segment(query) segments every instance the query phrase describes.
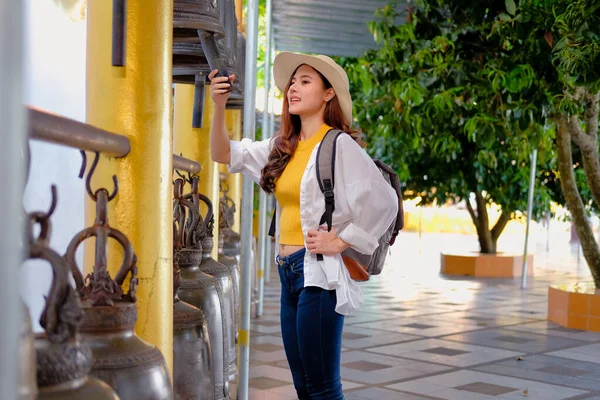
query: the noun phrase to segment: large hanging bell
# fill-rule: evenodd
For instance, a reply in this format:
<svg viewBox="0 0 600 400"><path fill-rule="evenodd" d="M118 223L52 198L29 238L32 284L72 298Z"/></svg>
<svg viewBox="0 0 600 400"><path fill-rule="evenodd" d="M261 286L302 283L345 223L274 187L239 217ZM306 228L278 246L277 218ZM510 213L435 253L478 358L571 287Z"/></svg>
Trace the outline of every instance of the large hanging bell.
<svg viewBox="0 0 600 400"><path fill-rule="evenodd" d="M217 279L222 288L225 301L225 317L227 321L228 331L229 370L228 371L228 377L229 381L235 381L237 376L237 347L235 342L237 329L237 321L235 305L234 289L234 285L232 277L230 273L230 269L212 258L211 254L213 246L213 238L206 236L202 242L203 254L200 266L201 271L210 275Z"/></svg>
<svg viewBox="0 0 600 400"><path fill-rule="evenodd" d="M238 32L237 51L236 59L237 69L236 82L234 82L233 89L226 105L226 109L242 109L244 105L244 96L245 74L245 62L246 42L245 38L241 32Z"/></svg>
<svg viewBox="0 0 600 400"><path fill-rule="evenodd" d="M240 247L241 243L239 234L232 229L235 222L234 216L236 211L236 205L232 198L228 196L229 187L224 187L223 184L224 177L222 178L221 187L222 195L220 199L219 210L220 215L219 222L219 253L232 257L239 257L240 253Z"/></svg>
<svg viewBox="0 0 600 400"><path fill-rule="evenodd" d="M186 231L186 225L190 228L195 228L199 222L199 213L192 204L182 198L183 180L178 178L174 185L174 223L173 228L174 240L173 283L174 284L173 327L174 392L175 400L214 400L214 375L212 367L212 357L208 324L204 314L200 309L180 300L179 291L181 284L181 271L179 265L180 252L184 245L190 245L193 238L193 230ZM186 224L186 220L191 216L191 224Z"/></svg>
<svg viewBox="0 0 600 400"><path fill-rule="evenodd" d="M207 31L218 35L223 36L224 32L220 16L220 9L217 0L174 0L173 25L180 35L184 36L197 38L198 37L197 30Z"/></svg>
<svg viewBox="0 0 600 400"><path fill-rule="evenodd" d="M195 84L199 76L206 78L210 72L210 67L199 42L195 42L187 38L178 38L174 37L173 50L173 83ZM206 84L203 80L202 85Z"/></svg>
<svg viewBox="0 0 600 400"><path fill-rule="evenodd" d="M235 313L234 314L235 320L238 321L240 309L240 288L239 284L241 279L238 260L235 258L224 254L223 246L224 240L224 230L230 229L234 224L235 204L231 198L227 195L229 188L223 188L223 182L225 178L224 175L221 179L221 189L223 194L219 203L219 228L218 251L218 262L228 268L233 282L234 304ZM235 343L238 344L238 330L236 329Z"/></svg>
<svg viewBox="0 0 600 400"><path fill-rule="evenodd" d="M35 341L37 373L37 381L39 389L38 400L72 400L84 398L90 400L114 400L118 398L115 392L105 383L97 379L88 377L92 363L92 354L89 347L79 341L78 334L82 313L76 292L69 283L70 270L64 259L49 247L49 236L51 229L49 218L56 206L56 190L54 186L52 191L53 199L52 207L48 213L37 212L29 214L29 258L48 261L53 270L53 277L46 303L40 319L40 324L44 329L44 333L36 336ZM33 227L39 224L39 237L34 238Z"/></svg>
<svg viewBox="0 0 600 400"><path fill-rule="evenodd" d="M214 216L212 203L208 197L198 193L194 187L192 191L184 196L189 199L200 208L199 201L203 202L206 206L207 212L203 222L197 230L197 236L201 241L201 245L203 254L200 266L201 271L212 276L218 280L222 288L225 301L225 313L224 317L227 321L228 333L228 343L227 348L229 352L229 361L228 380L235 381L237 374L237 347L235 343L235 339L237 330L237 318L235 315L235 301L233 287L233 281L229 269L212 258L211 254L214 244L213 238Z"/></svg>
<svg viewBox="0 0 600 400"><path fill-rule="evenodd" d="M245 60L244 64L240 64L238 47L239 45L239 37L237 29L238 22L235 11L235 0L220 0L220 13L221 21L223 25L225 33L225 37L219 40L219 49L226 64L225 67L229 72L235 74L236 78L232 86L232 90L226 106L228 109L239 108L239 104L243 102L243 81L241 78L242 71L245 67ZM245 52L245 40L244 42L244 54Z"/></svg>
<svg viewBox="0 0 600 400"><path fill-rule="evenodd" d="M225 35L220 16L220 8L215 0L175 0L174 6L173 53L173 82L194 84L198 75L207 76L212 69L220 69L220 76L226 75L224 70L225 64L216 41L223 39Z"/></svg>
<svg viewBox="0 0 600 400"><path fill-rule="evenodd" d="M223 230L223 239L224 237L223 250L224 254L233 257L238 258L238 263L241 250L241 238L240 234L236 232L229 228Z"/></svg>
<svg viewBox="0 0 600 400"><path fill-rule="evenodd" d="M101 379L113 387L122 400L169 400L173 397L170 377L163 355L158 349L139 338L133 331L137 320L136 289L138 284L137 273L137 259L130 242L124 234L109 225L107 209L108 201L117 195L117 187L110 196L106 188L92 192L89 184L99 158L98 152L86 181L88 194L96 203L96 219L92 227L87 228L75 235L68 247L65 257L71 267L84 312L81 333L85 343L90 346L93 356L92 375ZM95 263L92 272L84 279L75 260L75 256L78 246L89 237L95 237L96 241ZM106 249L109 236L115 239L123 249L123 261L113 280L108 271L106 263ZM129 277L128 291L125 293L122 286Z"/></svg>
<svg viewBox="0 0 600 400"><path fill-rule="evenodd" d="M234 300L234 320L237 321L239 320L240 304L240 286L239 286L241 279L239 268L237 260L233 257L225 256L219 249L218 262L226 267L232 279L232 283ZM235 328L235 335L234 339L236 344L238 343L238 334L239 330Z"/></svg>
<svg viewBox="0 0 600 400"><path fill-rule="evenodd" d="M214 383L214 391L215 399L229 399L229 366L230 362L229 339L230 334L227 317L226 302L222 288L218 280L212 276L205 273L200 270L203 255L201 236L204 225L200 216L200 202L198 190L199 178L194 176L191 180L191 191L190 196L185 195L181 203L188 207L190 212L185 223L177 222L184 225L186 230L184 246L178 252L178 263L181 269L181 285L178 295L181 300L201 309L208 322L209 336L212 354ZM175 216L186 215L180 210Z"/></svg>
<svg viewBox="0 0 600 400"><path fill-rule="evenodd" d="M175 0L174 6L173 55L173 81L177 83L187 83L196 85L193 115L193 128L202 128L204 93L206 81L206 77L211 70L215 69L219 70L217 76L229 76L226 63L219 51L217 40L225 35L221 21L219 7L216 0Z"/></svg>
<svg viewBox="0 0 600 400"><path fill-rule="evenodd" d="M174 400L214 400L214 375L212 366L213 362L210 341L208 322L200 309L180 300L176 299L174 303L173 338L174 362Z"/></svg>
<svg viewBox="0 0 600 400"><path fill-rule="evenodd" d="M190 249L182 248L179 255L179 265L181 269L181 286L179 292L179 298L183 301L201 309L207 319L212 356L212 362L214 381L214 399L230 399L228 374L229 370L228 331L225 307L225 301L222 288L217 279L201 271L200 266L202 259L202 249Z"/></svg>

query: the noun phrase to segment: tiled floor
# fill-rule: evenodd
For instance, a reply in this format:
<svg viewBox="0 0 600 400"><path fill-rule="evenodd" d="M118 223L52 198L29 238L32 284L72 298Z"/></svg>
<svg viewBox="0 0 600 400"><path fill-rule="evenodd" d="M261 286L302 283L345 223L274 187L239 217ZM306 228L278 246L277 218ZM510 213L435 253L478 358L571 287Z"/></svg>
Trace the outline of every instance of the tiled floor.
<svg viewBox="0 0 600 400"><path fill-rule="evenodd" d="M439 273L439 251L450 249L477 249L476 239L471 236L449 235L424 235L420 244L416 234L401 233L393 249L383 274L361 285L365 296L365 303L357 313L346 318L343 338L342 377L346 400L423 400L520 399L551 400L600 399L600 334L566 329L546 321L547 289L550 284L591 280L584 260L566 244L556 244L546 253L545 242L539 243L536 253L535 278L529 279L526 289L521 289L521 279L509 280L442 277ZM279 286L277 271L273 267L270 282L266 285L264 315L252 321L251 348L250 400L288 400L296 398L281 339L278 316ZM499 246L511 249L520 247L522 243L507 235Z"/></svg>

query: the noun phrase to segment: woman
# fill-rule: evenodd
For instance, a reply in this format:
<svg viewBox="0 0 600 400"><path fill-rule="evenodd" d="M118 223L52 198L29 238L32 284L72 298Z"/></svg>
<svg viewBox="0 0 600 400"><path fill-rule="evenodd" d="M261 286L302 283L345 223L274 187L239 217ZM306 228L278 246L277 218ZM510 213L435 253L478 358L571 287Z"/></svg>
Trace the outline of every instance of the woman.
<svg viewBox="0 0 600 400"><path fill-rule="evenodd" d="M319 188L315 170L315 160L320 141L332 127L350 133L352 122L352 103L347 75L330 57L305 55L283 52L274 59L274 75L276 86L285 93L280 130L274 138L256 142L246 139L239 142L229 140L224 121L224 112L230 86L225 77L215 77L216 70L211 73L211 95L215 105L211 135L211 153L214 161L227 164L230 172L242 172L254 180L268 193L274 193L277 200L276 243L278 269L282 286L281 299L281 329L286 354L299 399L330 400L343 399L340 371L340 357L344 316L355 310L362 301L360 289L350 278L339 253L351 246L363 254L372 254L378 245L378 239L395 219L398 205L396 194L385 181L373 162L350 134L340 136L337 141L335 160L335 208L330 232L319 224L325 207L324 195ZM317 260L317 254L323 254L323 260Z"/></svg>

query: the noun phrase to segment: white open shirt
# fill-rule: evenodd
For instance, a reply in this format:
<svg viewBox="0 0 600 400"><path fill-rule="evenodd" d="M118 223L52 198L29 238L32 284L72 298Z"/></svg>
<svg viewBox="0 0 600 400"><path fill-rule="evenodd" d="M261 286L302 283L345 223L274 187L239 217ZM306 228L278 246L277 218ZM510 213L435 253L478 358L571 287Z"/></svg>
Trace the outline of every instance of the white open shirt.
<svg viewBox="0 0 600 400"><path fill-rule="evenodd" d="M385 180L372 160L360 146L347 134L341 134L337 140L335 163L334 188L335 208L332 219L332 224L340 238L362 254L372 254L378 246L378 239L388 228L398 213L398 199L396 193ZM304 287L313 286L336 291L336 312L343 315L349 315L358 308L363 300L361 292L356 282L351 279L340 254L332 256L323 256L323 261L318 261L316 256L307 251L304 260ZM302 231L306 244L309 229L318 229L321 218L325 210L324 196L319 187L316 172L316 157L320 142L313 150L302 178L300 190L300 212ZM231 173L241 172L259 184L262 170L266 164L271 150L271 139L260 141L243 140L230 142L231 158L228 168ZM279 227L281 211L278 203L277 207L276 236L276 255L279 250Z"/></svg>

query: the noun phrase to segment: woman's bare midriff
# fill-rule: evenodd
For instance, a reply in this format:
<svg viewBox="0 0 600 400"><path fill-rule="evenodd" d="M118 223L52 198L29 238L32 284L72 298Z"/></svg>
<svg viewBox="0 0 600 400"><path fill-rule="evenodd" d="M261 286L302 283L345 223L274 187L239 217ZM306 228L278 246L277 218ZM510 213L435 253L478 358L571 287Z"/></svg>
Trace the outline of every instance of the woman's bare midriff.
<svg viewBox="0 0 600 400"><path fill-rule="evenodd" d="M294 245L290 245L280 244L279 247L279 257L285 257L290 255L304 248L304 246Z"/></svg>

